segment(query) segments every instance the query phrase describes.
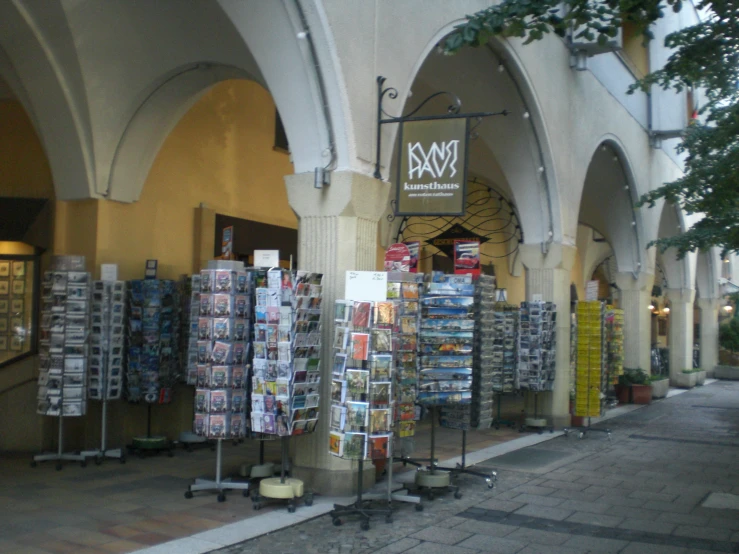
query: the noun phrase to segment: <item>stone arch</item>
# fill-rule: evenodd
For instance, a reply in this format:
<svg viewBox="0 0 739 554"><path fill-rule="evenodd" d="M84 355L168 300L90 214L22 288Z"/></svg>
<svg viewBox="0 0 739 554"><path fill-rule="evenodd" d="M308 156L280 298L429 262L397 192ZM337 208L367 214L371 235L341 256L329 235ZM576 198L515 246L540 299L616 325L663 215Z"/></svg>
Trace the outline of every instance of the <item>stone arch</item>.
<svg viewBox="0 0 739 554"><path fill-rule="evenodd" d="M669 289L692 289L695 282L691 260L695 258L695 254L688 254L681 259L677 258L677 252L675 248L669 248L662 252L657 252L657 259L664 273ZM658 230L658 238L665 238L685 231L686 227L684 216L679 208L673 204L663 203L659 219Z"/></svg>
<svg viewBox="0 0 739 554"><path fill-rule="evenodd" d="M74 40L61 4L30 6L17 2L1 2L0 7L0 75L7 83L26 110L45 149L54 179L56 196L62 201L90 197L94 180L94 157L89 116L84 108L84 85L80 68L74 53ZM53 34L46 32L43 23L53 18L58 22Z"/></svg>
<svg viewBox="0 0 739 554"><path fill-rule="evenodd" d="M539 101L521 61L508 42L495 38L486 47L465 49L450 57L438 53L438 43L453 30L460 20L449 23L438 30L423 49L406 82L397 87L399 100L391 105L392 115L408 112L430 93L445 89L456 94L463 100L462 112L508 110L510 116L489 118L493 123L484 122L477 128L478 140L483 142L488 156L470 160L470 172L494 183L507 197L511 198L519 210L527 244L562 242L564 234L553 154L549 146L549 138ZM381 163L392 180L397 129L395 125L385 125L382 130L383 140Z"/></svg>
<svg viewBox="0 0 739 554"><path fill-rule="evenodd" d="M712 248L706 251L701 251L697 253L696 261L695 280L695 287L697 295L700 299L718 299L720 295L719 288L719 279L721 276L721 262L719 252L717 248Z"/></svg>
<svg viewBox="0 0 739 554"><path fill-rule="evenodd" d="M634 203L638 198L638 193L633 172L626 151L618 138L612 135L604 135L598 142L590 158L581 195L578 221L598 231L610 245L614 252L619 272L630 272L636 274L646 266L641 215L634 207Z"/></svg>

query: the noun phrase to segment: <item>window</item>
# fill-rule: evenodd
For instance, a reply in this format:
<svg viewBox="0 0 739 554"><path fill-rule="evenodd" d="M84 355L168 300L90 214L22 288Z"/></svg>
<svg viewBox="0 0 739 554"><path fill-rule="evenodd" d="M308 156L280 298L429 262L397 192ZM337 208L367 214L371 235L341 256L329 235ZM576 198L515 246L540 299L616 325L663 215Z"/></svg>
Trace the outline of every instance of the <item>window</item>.
<svg viewBox="0 0 739 554"><path fill-rule="evenodd" d="M625 20L622 27L622 35L623 45L622 56L633 73L639 78L643 77L649 73L649 59L648 48L644 45L645 38L639 31L634 23Z"/></svg>

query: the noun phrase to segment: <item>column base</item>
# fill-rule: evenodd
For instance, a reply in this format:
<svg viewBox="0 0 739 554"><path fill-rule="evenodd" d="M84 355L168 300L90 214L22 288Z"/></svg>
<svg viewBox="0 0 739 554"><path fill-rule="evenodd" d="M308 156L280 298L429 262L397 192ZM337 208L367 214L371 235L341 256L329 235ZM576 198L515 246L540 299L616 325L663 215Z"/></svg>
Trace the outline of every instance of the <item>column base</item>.
<svg viewBox="0 0 739 554"><path fill-rule="evenodd" d="M342 469L328 469L308 467L292 466L292 476L303 481L307 490L327 496L351 496L356 494L358 473L357 469L346 470ZM364 491L369 490L375 483L376 470L371 461L366 460L364 465L363 486Z"/></svg>

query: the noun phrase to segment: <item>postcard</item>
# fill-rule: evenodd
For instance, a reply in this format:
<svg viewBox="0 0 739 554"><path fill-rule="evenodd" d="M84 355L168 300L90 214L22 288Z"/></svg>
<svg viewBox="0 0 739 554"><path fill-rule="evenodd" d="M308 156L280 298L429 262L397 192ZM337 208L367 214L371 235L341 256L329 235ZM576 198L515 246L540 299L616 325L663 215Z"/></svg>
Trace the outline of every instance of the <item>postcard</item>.
<svg viewBox="0 0 739 554"><path fill-rule="evenodd" d="M337 456L342 457L344 453L344 434L339 432L335 432L331 431L329 437L329 450L331 454Z"/></svg>
<svg viewBox="0 0 739 554"><path fill-rule="evenodd" d="M392 368L393 356L385 354L372 354L370 361L371 380L376 381L385 382L390 381Z"/></svg>
<svg viewBox="0 0 739 554"><path fill-rule="evenodd" d="M366 443L367 435L364 433L357 433L349 432L344 434L344 447L343 458L348 459L357 460L366 458Z"/></svg>
<svg viewBox="0 0 739 554"><path fill-rule="evenodd" d="M390 433L391 428L391 409L372 409L370 411L369 420L370 434L374 435Z"/></svg>
<svg viewBox="0 0 739 554"><path fill-rule="evenodd" d="M370 324L370 319L372 306L372 302L354 302L353 309L352 322L355 329L369 328Z"/></svg>
<svg viewBox="0 0 739 554"><path fill-rule="evenodd" d="M365 402L346 401L346 414L345 429L348 431L364 431L369 424L369 404Z"/></svg>
<svg viewBox="0 0 739 554"><path fill-rule="evenodd" d="M390 453L389 446L391 435L384 435L380 436L373 436L368 438L369 446L369 457L372 459L387 459Z"/></svg>
<svg viewBox="0 0 739 554"><path fill-rule="evenodd" d="M330 429L336 431L340 431L344 429L345 425L346 412L346 408L341 406L333 405L330 412Z"/></svg>
<svg viewBox="0 0 739 554"><path fill-rule="evenodd" d="M380 352L390 352L393 350L392 331L389 329L372 329L372 350Z"/></svg>
<svg viewBox="0 0 739 554"><path fill-rule="evenodd" d="M366 333L351 333L350 337L351 341L351 355L353 360L367 360L369 351L369 335Z"/></svg>
<svg viewBox="0 0 739 554"><path fill-rule="evenodd" d="M375 317L374 324L380 326L384 325L391 326L395 324L395 304L392 302L377 302L375 305Z"/></svg>
<svg viewBox="0 0 739 554"><path fill-rule="evenodd" d="M346 381L336 380L332 380L331 397L332 403L337 404L343 404L346 399L347 385Z"/></svg>
<svg viewBox="0 0 739 554"><path fill-rule="evenodd" d="M373 407L378 406L389 405L391 401L391 382L370 382L370 402Z"/></svg>
<svg viewBox="0 0 739 554"><path fill-rule="evenodd" d="M370 372L366 370L348 369L345 371L345 375L347 386L347 397L352 400L359 401L366 399L366 396L369 392Z"/></svg>

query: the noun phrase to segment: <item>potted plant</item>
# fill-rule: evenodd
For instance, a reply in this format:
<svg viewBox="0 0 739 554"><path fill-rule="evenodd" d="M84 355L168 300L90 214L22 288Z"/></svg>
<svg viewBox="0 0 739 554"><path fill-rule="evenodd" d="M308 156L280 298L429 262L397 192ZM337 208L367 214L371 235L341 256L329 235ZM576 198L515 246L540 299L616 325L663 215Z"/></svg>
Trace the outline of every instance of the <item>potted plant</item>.
<svg viewBox="0 0 739 554"><path fill-rule="evenodd" d="M685 369L681 372L676 375L676 385L677 387L690 389L696 386L697 382L698 374L701 370L691 369Z"/></svg>
<svg viewBox="0 0 739 554"><path fill-rule="evenodd" d="M651 404L652 390L649 377L641 368L636 369L625 369L623 374L619 378L619 385L617 391L620 403Z"/></svg>
<svg viewBox="0 0 739 554"><path fill-rule="evenodd" d="M652 399L652 387L650 381L650 376L640 369L636 369L632 373L631 377L632 381L631 390L632 400L634 404L650 404Z"/></svg>
<svg viewBox="0 0 739 554"><path fill-rule="evenodd" d="M658 376L651 376L650 383L652 387L652 398L655 399L665 398L669 390L669 377L660 375Z"/></svg>

